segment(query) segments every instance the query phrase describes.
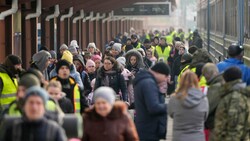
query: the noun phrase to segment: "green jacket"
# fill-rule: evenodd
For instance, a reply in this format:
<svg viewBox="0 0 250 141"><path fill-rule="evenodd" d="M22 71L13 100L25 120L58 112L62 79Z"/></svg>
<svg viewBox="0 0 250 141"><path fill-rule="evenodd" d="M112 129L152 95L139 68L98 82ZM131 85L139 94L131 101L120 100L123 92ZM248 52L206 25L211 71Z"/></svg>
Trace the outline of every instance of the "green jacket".
<svg viewBox="0 0 250 141"><path fill-rule="evenodd" d="M237 80L232 82L227 83L223 86L225 90L225 93L220 96L222 96L218 106L216 110L215 117L215 126L214 131L215 137L213 141L246 141L245 138L246 138L245 134L248 127L248 114L249 116L248 100L247 96L241 93L240 90L246 88L246 84L244 82L243 84L241 80Z"/></svg>
<svg viewBox="0 0 250 141"><path fill-rule="evenodd" d="M221 94L225 93L223 92L224 90L222 86L224 81L222 75L219 75L215 77L214 78L207 82L208 87L207 96L209 104L209 110L208 117L205 123L205 127L209 129L213 129L214 127L214 122L215 112L218 105L221 99Z"/></svg>

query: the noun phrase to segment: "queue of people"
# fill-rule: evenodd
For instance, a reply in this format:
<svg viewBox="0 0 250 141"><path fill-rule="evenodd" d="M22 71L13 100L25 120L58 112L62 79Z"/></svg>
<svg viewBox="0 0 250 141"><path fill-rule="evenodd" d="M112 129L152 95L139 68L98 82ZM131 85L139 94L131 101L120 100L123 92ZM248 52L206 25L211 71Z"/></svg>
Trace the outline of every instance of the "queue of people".
<svg viewBox="0 0 250 141"><path fill-rule="evenodd" d="M229 59L214 65L210 54L202 46L202 42L197 30L186 38L190 46L185 45L185 36L181 29L177 32L171 27L169 33L161 37L159 32L149 36L145 35L145 39L134 33L129 37L117 36L120 38L110 41L102 54L94 42L88 44L86 51L82 52L75 39L69 45L63 44L59 47L59 52L42 50L31 57L30 67L25 71L22 67L22 60L17 56L9 54L0 66L0 140L9 141L15 140L22 141L47 141L51 140L62 141L68 140L63 127L59 124L58 117L68 114L73 114L83 117L83 136L77 140L88 141L158 141L166 138L168 116L173 119L173 141L239 141L248 139L249 131L249 105L248 101L250 89L247 85L250 78L250 68L244 65L242 61L243 53L243 47L236 44L229 46L228 51ZM4 120L6 116L21 117L11 126L6 126ZM169 104L165 102L170 97ZM135 112L128 112L130 110Z"/></svg>

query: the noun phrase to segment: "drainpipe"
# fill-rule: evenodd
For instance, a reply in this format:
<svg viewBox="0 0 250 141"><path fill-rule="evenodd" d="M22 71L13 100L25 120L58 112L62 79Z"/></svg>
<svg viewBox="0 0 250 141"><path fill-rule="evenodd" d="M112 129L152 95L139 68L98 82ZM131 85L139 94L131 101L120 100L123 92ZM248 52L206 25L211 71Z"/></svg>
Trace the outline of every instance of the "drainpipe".
<svg viewBox="0 0 250 141"><path fill-rule="evenodd" d="M209 53L210 50L210 0L207 0L207 49Z"/></svg>
<svg viewBox="0 0 250 141"><path fill-rule="evenodd" d="M84 18L83 21L84 22L88 21L86 20L91 20L93 18L94 14L93 10L92 13L91 11L89 16Z"/></svg>
<svg viewBox="0 0 250 141"><path fill-rule="evenodd" d="M40 16L41 14L41 0L37 0L37 4L36 11L35 13L31 13L26 16L25 19L28 20L32 18L36 18Z"/></svg>
<svg viewBox="0 0 250 141"><path fill-rule="evenodd" d="M239 45L243 45L244 39L244 0L238 0L238 15L239 19L237 20L239 20L238 29L238 41Z"/></svg>
<svg viewBox="0 0 250 141"><path fill-rule="evenodd" d="M6 16L12 15L13 14L17 12L18 8L18 0L12 0L12 4L11 9L4 11L0 13L0 20L4 20Z"/></svg>
<svg viewBox="0 0 250 141"><path fill-rule="evenodd" d="M70 7L69 12L69 13L61 16L60 21L64 21L65 18L69 18L72 17L73 13L73 7Z"/></svg>
<svg viewBox="0 0 250 141"><path fill-rule="evenodd" d="M102 16L99 17L99 19L104 19L106 17L106 13L103 13Z"/></svg>
<svg viewBox="0 0 250 141"><path fill-rule="evenodd" d="M225 40L226 36L225 29L226 31L225 25L226 27L226 21L225 23L226 18L225 20L226 14L225 10L226 8L226 0L223 0L223 58L221 59L224 59L219 61L221 61L225 60L227 56L226 55L225 42L226 44Z"/></svg>
<svg viewBox="0 0 250 141"><path fill-rule="evenodd" d="M110 20L112 16L112 13L109 13L109 15L106 19L105 17L102 22L105 23L105 22Z"/></svg>
<svg viewBox="0 0 250 141"><path fill-rule="evenodd" d="M90 21L96 21L94 20L98 21L100 18L100 13L98 13L97 12L96 17L91 18Z"/></svg>
<svg viewBox="0 0 250 141"><path fill-rule="evenodd" d="M57 5L59 4L55 5L55 10L53 14L47 16L45 20L48 21L53 18L54 18L58 17L60 13L59 9L59 5Z"/></svg>
<svg viewBox="0 0 250 141"><path fill-rule="evenodd" d="M84 10L82 8L80 11L80 15L78 16L73 19L73 23L75 23L79 20L83 19L84 17Z"/></svg>

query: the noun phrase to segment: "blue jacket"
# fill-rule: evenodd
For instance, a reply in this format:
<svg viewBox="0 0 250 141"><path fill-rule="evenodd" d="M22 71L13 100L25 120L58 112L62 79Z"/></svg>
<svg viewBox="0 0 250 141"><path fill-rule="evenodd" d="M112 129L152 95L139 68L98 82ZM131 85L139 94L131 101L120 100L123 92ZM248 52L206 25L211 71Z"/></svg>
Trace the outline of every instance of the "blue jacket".
<svg viewBox="0 0 250 141"><path fill-rule="evenodd" d="M151 73L145 70L140 70L137 74L134 81L135 104L136 115L135 119L135 123L139 136L140 140L155 140L164 139L166 135L167 117L167 106L165 103L164 94L161 94L157 85L157 83L155 79Z"/></svg>
<svg viewBox="0 0 250 141"><path fill-rule="evenodd" d="M70 76L73 77L80 88L82 91L84 88L84 87L81 77L80 73L76 71L76 69L75 65L71 65L70 68ZM56 76L57 76L56 67L50 72L50 78L52 78Z"/></svg>
<svg viewBox="0 0 250 141"><path fill-rule="evenodd" d="M246 83L248 84L246 85L250 85L250 68L245 65L244 64L243 62L237 59L233 58L230 58L226 60L217 64L217 66L219 70L219 72L223 72L224 71L230 67L234 66L239 67L242 72L242 80Z"/></svg>

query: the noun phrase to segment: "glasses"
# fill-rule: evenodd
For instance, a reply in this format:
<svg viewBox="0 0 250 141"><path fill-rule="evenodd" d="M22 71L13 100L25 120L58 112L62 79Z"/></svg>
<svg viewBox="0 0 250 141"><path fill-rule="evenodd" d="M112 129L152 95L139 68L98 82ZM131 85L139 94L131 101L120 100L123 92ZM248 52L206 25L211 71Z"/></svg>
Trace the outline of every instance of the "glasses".
<svg viewBox="0 0 250 141"><path fill-rule="evenodd" d="M87 66L90 68L94 67L96 66Z"/></svg>

